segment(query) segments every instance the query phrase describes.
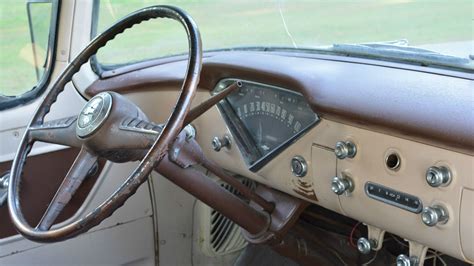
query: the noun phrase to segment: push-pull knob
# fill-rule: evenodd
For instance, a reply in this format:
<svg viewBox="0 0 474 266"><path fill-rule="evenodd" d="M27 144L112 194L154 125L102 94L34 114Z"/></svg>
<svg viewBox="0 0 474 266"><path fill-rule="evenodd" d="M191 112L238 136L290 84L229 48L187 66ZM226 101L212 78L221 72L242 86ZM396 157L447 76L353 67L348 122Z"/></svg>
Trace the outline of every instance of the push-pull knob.
<svg viewBox="0 0 474 266"><path fill-rule="evenodd" d="M375 248L377 244L376 240L364 238L365 237L362 237L358 239L357 243L357 247L360 253L364 254L368 254L372 251L371 250Z"/></svg>
<svg viewBox="0 0 474 266"><path fill-rule="evenodd" d="M337 158L339 159L352 158L356 155L357 151L356 145L353 142L349 141L340 141L336 143L334 151Z"/></svg>
<svg viewBox="0 0 474 266"><path fill-rule="evenodd" d="M424 224L428 226L434 226L438 224L443 224L447 222L449 218L449 216L447 210L443 207L439 205L435 205L433 206L424 208L421 214L421 217Z"/></svg>
<svg viewBox="0 0 474 266"><path fill-rule="evenodd" d="M301 156L297 156L299 155L295 156L294 156L291 161L291 170L293 174L297 177L304 177L307 173L307 171L308 167L305 159Z"/></svg>
<svg viewBox="0 0 474 266"><path fill-rule="evenodd" d="M225 147L229 149L231 144L230 137L226 135L225 136L221 138L217 137L217 136L213 138L211 144L214 150L218 152L223 148Z"/></svg>
<svg viewBox="0 0 474 266"><path fill-rule="evenodd" d="M432 166L427 169L426 174L426 180L429 185L433 187L445 186L449 184L451 180L452 175L450 169L446 167L442 166L436 167L438 166Z"/></svg>
<svg viewBox="0 0 474 266"><path fill-rule="evenodd" d="M331 189L335 194L340 195L344 194L346 192L352 192L353 190L353 184L352 179L346 176L340 177L335 176L337 177L333 177L331 184Z"/></svg>
<svg viewBox="0 0 474 266"><path fill-rule="evenodd" d="M397 256L396 263L397 266L414 266L418 265L418 259L415 257L410 257L404 254L399 254L401 255Z"/></svg>

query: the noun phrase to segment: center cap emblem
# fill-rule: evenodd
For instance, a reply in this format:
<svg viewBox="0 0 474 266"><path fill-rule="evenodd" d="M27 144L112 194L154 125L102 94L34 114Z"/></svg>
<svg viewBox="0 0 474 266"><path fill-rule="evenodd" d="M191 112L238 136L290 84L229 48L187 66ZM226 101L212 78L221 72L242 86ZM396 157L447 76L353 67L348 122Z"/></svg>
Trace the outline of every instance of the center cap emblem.
<svg viewBox="0 0 474 266"><path fill-rule="evenodd" d="M84 107L79 115L77 122L76 132L79 137L86 137L90 135L96 131L103 123L109 115L112 104L112 98L110 94L106 92L97 95L90 100Z"/></svg>

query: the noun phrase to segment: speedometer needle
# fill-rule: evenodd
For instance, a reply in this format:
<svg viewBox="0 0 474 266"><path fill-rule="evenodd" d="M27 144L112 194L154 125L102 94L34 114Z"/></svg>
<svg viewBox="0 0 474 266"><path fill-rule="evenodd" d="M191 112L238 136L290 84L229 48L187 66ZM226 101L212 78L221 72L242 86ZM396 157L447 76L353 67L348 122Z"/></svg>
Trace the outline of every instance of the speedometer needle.
<svg viewBox="0 0 474 266"><path fill-rule="evenodd" d="M263 134L262 123L260 119L259 121L257 133L257 142L258 146L261 146L263 137Z"/></svg>

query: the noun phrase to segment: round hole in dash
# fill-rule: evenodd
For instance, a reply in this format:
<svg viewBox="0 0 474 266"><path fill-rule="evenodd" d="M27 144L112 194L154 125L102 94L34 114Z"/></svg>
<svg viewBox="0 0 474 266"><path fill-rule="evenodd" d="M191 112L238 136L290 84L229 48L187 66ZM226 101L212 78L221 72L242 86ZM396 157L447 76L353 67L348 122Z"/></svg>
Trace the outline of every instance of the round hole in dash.
<svg viewBox="0 0 474 266"><path fill-rule="evenodd" d="M396 171L400 168L401 164L401 160L400 156L396 153L389 153L385 159L385 163L388 169L393 170L391 171Z"/></svg>

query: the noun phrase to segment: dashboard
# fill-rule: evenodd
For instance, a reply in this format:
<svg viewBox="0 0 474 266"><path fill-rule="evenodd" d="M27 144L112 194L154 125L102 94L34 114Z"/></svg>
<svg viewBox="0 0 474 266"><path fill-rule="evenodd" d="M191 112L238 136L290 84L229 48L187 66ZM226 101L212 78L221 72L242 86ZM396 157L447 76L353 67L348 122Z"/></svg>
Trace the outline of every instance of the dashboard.
<svg viewBox="0 0 474 266"><path fill-rule="evenodd" d="M195 101L196 105L236 80L242 81L242 88L231 95L193 122L199 142L206 156L231 173L250 178L260 183L362 222L369 227L369 237L375 238L381 243L385 231L398 235L415 247L428 247L469 262L474 262L474 209L474 114L472 110L472 76L420 67L370 61L346 61L340 58L313 58L245 52L232 52L208 56L204 61L199 88ZM128 72L93 83L86 93L93 95L103 90L113 89L141 102L145 112L155 121L163 121L174 103L185 68L185 62L178 61ZM427 211L439 218L433 223L427 220ZM214 144L216 139L228 144L218 150ZM282 119L283 108L288 114Z"/></svg>
<svg viewBox="0 0 474 266"><path fill-rule="evenodd" d="M295 135L290 133L282 142L290 141L292 145L287 145L257 170L250 167L239 144L217 152L207 145L207 156L215 160L226 169L308 201L365 223L379 234L368 233L382 244L384 231L398 235L412 242L421 244L458 258L473 260L473 227L474 217L472 206L474 196L473 171L474 161L472 157L464 154L345 124L328 119L321 118L296 140L292 139ZM213 130L201 132L207 137L202 146L211 143L211 136L223 136L229 133L232 142L238 142L239 133L233 130L227 119L222 119L224 113L220 110L201 120L200 131L212 124ZM449 169L450 177L445 183L433 184L428 183L429 169ZM352 143L357 151L351 156L341 156L337 153L338 145ZM263 116L261 124L272 124L272 118ZM296 160L305 170L302 176L295 164ZM439 212L444 213L434 220L425 220ZM258 126L249 128L254 132L258 132ZM220 118L222 124L216 123ZM237 163L245 160L245 164Z"/></svg>

